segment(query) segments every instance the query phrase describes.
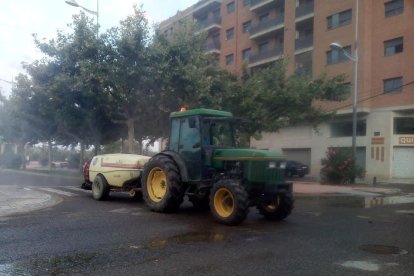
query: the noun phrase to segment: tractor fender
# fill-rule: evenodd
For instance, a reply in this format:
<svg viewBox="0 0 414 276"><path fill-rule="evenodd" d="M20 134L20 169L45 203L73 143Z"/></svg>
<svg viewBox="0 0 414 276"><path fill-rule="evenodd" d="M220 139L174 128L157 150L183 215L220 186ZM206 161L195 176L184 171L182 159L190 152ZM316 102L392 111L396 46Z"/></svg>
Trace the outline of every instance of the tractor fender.
<svg viewBox="0 0 414 276"><path fill-rule="evenodd" d="M161 155L167 156L174 160L174 161L177 165L179 169L182 182L188 182L189 178L188 179L188 174L186 166L183 160L179 154L173 151L163 151L154 156L155 157Z"/></svg>

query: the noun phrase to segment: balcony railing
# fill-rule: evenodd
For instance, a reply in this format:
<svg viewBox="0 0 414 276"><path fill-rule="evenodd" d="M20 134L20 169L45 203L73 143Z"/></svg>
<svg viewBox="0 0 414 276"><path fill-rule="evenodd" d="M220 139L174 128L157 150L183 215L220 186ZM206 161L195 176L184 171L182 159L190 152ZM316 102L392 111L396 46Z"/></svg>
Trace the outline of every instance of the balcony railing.
<svg viewBox="0 0 414 276"><path fill-rule="evenodd" d="M283 47L279 46L280 47L271 48L250 56L249 61L250 64L252 64L268 59L275 58L279 56L283 53Z"/></svg>
<svg viewBox="0 0 414 276"><path fill-rule="evenodd" d="M192 7L194 8L193 13L203 13L208 11L216 7L218 7L221 5L222 1L223 0L202 0L198 2Z"/></svg>
<svg viewBox="0 0 414 276"><path fill-rule="evenodd" d="M313 37L312 35L308 35L298 39L296 39L295 44L295 50L298 50L308 48L313 46Z"/></svg>
<svg viewBox="0 0 414 276"><path fill-rule="evenodd" d="M206 51L209 52L215 52L220 51L221 47L221 46L220 42L208 42L206 46Z"/></svg>
<svg viewBox="0 0 414 276"><path fill-rule="evenodd" d="M251 28L250 33L251 36L254 36L260 33L266 33L267 30L270 31L274 30L276 26L283 24L284 22L284 15L282 14L278 16L278 17L267 20L263 22L261 22L255 26Z"/></svg>
<svg viewBox="0 0 414 276"><path fill-rule="evenodd" d="M314 9L314 5L313 1L311 2L307 2L307 3L300 6L296 8L296 18L298 18L306 15L309 14L313 13Z"/></svg>
<svg viewBox="0 0 414 276"><path fill-rule="evenodd" d="M253 11L258 11L263 9L266 7L271 6L269 5L279 6L283 4L284 4L284 0L253 0L251 1L250 10Z"/></svg>
<svg viewBox="0 0 414 276"><path fill-rule="evenodd" d="M200 21L198 22L200 26L201 29L208 29L214 26L220 26L221 24L221 17L211 17L204 21Z"/></svg>

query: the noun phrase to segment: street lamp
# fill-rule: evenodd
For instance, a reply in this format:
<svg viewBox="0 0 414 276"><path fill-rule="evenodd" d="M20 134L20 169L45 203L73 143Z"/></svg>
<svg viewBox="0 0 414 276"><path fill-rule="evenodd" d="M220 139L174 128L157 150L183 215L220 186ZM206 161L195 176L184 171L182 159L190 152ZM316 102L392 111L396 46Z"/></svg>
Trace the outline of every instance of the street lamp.
<svg viewBox="0 0 414 276"><path fill-rule="evenodd" d="M355 17L355 38L354 51L354 55L353 55L345 50L342 45L336 42L330 44L330 49L342 52L348 59L354 62L354 76L353 87L352 108L352 156L354 161L354 165L356 165L356 143L357 121L357 109L358 87L358 65L359 61L358 50L358 39L359 5L359 0L356 0Z"/></svg>
<svg viewBox="0 0 414 276"><path fill-rule="evenodd" d="M75 1L77 0L66 0L65 3L72 6L81 8L83 10L87 12L96 16L97 20L98 34L99 32L99 0L97 0L97 6L96 11L91 10L84 7L80 5Z"/></svg>

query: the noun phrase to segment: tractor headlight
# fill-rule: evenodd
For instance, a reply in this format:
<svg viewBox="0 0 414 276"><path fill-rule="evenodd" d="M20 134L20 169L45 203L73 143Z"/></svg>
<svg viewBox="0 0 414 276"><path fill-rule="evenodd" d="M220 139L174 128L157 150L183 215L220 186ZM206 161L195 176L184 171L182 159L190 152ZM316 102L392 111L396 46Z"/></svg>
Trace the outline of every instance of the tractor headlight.
<svg viewBox="0 0 414 276"><path fill-rule="evenodd" d="M268 168L271 169L275 169L276 167L276 162L269 162L269 164Z"/></svg>
<svg viewBox="0 0 414 276"><path fill-rule="evenodd" d="M287 168L286 167L286 162L281 162L280 164L280 168L283 169Z"/></svg>

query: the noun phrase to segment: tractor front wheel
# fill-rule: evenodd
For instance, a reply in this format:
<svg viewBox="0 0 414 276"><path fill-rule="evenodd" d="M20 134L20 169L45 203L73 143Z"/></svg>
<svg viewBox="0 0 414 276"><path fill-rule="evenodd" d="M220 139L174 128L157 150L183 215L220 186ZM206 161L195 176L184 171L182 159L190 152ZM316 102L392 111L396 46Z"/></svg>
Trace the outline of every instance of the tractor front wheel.
<svg viewBox="0 0 414 276"><path fill-rule="evenodd" d="M158 212L172 212L177 211L183 200L185 190L181 180L178 167L173 160L166 156L160 155L151 159L144 168L142 182L142 190L145 202L149 206L151 210Z"/></svg>
<svg viewBox="0 0 414 276"><path fill-rule="evenodd" d="M271 220L282 220L289 216L293 208L293 198L291 193L284 192L286 193L282 193L275 195L274 199L270 202L262 203L260 203L257 207L259 211L266 219Z"/></svg>
<svg viewBox="0 0 414 276"><path fill-rule="evenodd" d="M244 187L240 185L240 182L235 180L229 179L217 181L213 187L211 191L210 200L210 205L211 211L215 220L222 224L231 225L237 225L243 222L247 215L249 210L249 203L248 194Z"/></svg>

